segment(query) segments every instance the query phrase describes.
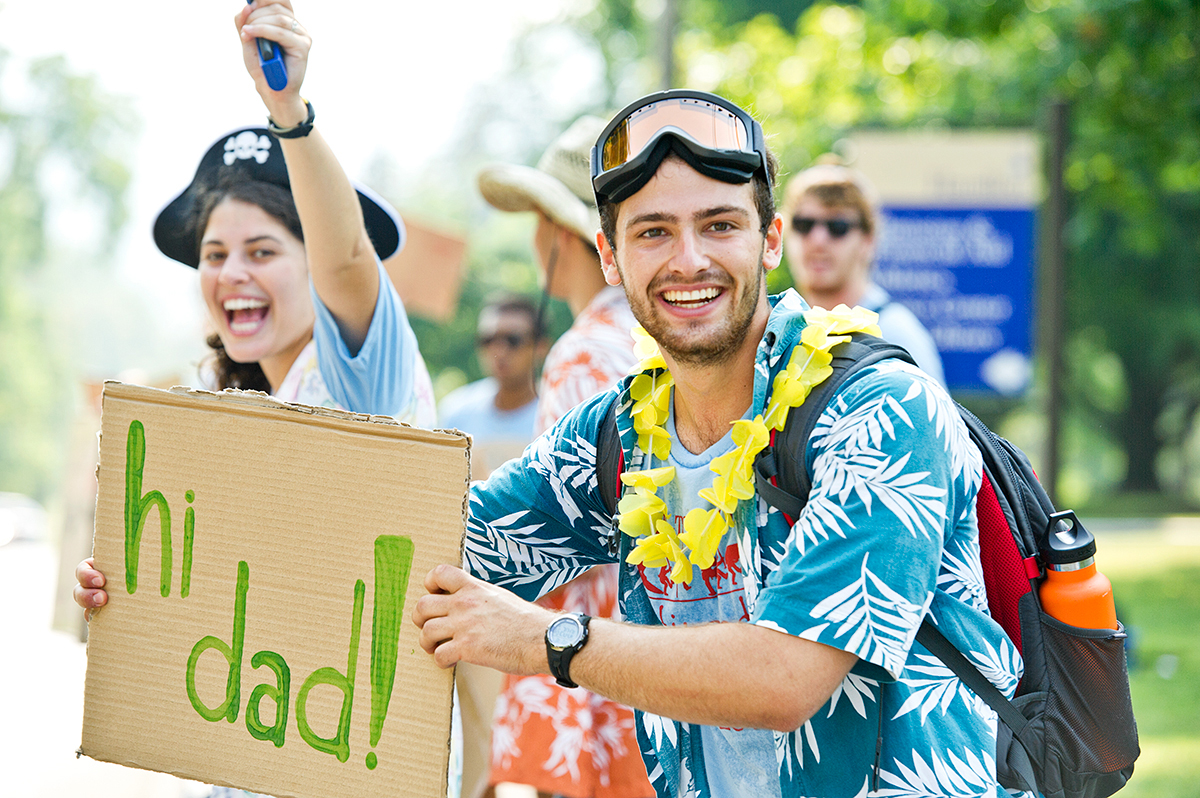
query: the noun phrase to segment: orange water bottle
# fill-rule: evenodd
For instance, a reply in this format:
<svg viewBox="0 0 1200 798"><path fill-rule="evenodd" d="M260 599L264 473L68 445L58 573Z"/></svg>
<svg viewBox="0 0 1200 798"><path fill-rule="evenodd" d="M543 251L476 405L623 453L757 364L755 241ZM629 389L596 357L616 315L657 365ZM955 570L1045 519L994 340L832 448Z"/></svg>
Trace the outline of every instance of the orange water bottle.
<svg viewBox="0 0 1200 798"><path fill-rule="evenodd" d="M1046 567L1046 577L1039 591L1039 597L1044 611L1055 619L1072 626L1084 628L1118 628L1111 582L1095 568L1095 556L1096 546L1094 536L1080 524L1072 511L1054 513L1050 518L1049 531L1041 545L1041 555Z"/></svg>

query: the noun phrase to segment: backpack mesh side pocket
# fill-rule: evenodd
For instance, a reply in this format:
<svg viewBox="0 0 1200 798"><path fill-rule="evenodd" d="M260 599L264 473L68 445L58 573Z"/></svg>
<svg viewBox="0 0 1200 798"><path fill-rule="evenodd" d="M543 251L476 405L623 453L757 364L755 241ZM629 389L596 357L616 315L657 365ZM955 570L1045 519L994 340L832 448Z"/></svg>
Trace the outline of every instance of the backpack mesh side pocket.
<svg viewBox="0 0 1200 798"><path fill-rule="evenodd" d="M1044 704L1045 758L1038 780L1041 791L1048 798L1104 798L1120 789L1131 775L1139 750L1126 670L1124 629L1084 629L1068 626L1042 613L1042 646L1049 685Z"/></svg>

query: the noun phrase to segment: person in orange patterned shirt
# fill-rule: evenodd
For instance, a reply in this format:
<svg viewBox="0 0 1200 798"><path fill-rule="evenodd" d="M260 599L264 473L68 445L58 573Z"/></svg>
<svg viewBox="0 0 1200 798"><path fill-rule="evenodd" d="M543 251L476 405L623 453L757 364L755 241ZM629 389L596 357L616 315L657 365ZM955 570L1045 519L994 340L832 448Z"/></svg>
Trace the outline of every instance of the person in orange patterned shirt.
<svg viewBox="0 0 1200 798"><path fill-rule="evenodd" d="M535 434L545 431L578 403L610 388L636 364L631 330L636 324L621 287L606 285L594 241L600 224L590 177L590 148L605 125L603 120L585 115L574 123L545 152L535 168L500 164L483 169L477 179L482 196L495 207L506 212L536 212L538 221L533 242L548 295L565 300L576 320L551 348L544 365ZM512 782L534 786L542 796L559 795L569 798L647 798L654 795L638 748L632 710L579 688L563 689L549 676L518 677L509 675L497 703L492 742L491 783ZM546 607L612 618L617 604L617 565L600 566L539 600Z"/></svg>

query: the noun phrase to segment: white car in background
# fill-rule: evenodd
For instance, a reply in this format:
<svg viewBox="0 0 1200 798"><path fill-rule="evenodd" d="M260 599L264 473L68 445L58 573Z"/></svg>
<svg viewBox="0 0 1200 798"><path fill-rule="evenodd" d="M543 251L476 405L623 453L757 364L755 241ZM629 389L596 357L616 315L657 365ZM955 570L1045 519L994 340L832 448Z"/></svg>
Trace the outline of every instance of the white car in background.
<svg viewBox="0 0 1200 798"><path fill-rule="evenodd" d="M47 523L45 510L39 502L23 494L8 492L0 492L0 547L15 541L40 541L46 538Z"/></svg>

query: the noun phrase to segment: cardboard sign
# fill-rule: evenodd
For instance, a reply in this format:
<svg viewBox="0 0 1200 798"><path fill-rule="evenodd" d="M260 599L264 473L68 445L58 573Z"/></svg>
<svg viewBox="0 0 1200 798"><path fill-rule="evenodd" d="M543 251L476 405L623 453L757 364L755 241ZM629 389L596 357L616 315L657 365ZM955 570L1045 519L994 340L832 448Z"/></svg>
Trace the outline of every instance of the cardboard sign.
<svg viewBox="0 0 1200 798"><path fill-rule="evenodd" d="M90 757L284 798L360 795L445 796L449 754L452 672L441 670L419 647L411 615L427 570L439 563L460 563L469 465L469 440L461 434L414 429L380 418L285 404L259 394L164 391L109 382L104 389L94 556L106 578L110 602L91 619L81 752Z"/></svg>

